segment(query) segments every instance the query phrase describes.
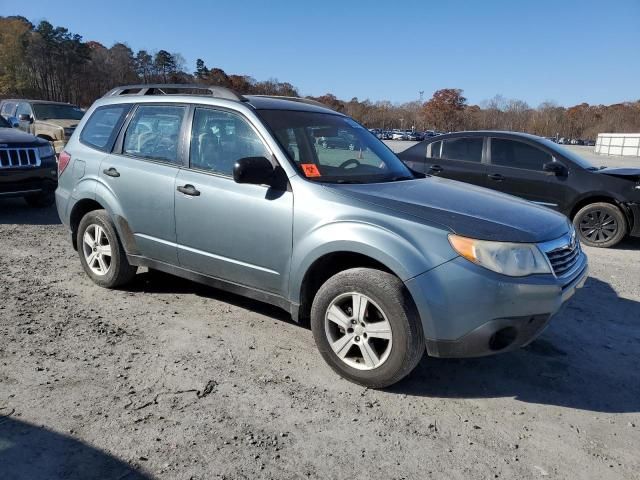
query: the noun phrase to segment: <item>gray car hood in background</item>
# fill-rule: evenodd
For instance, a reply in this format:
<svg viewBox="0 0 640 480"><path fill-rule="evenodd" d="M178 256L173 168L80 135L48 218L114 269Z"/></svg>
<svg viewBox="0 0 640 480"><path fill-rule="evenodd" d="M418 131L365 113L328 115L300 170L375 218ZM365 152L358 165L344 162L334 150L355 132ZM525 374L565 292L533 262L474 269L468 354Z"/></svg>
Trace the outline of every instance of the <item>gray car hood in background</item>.
<svg viewBox="0 0 640 480"><path fill-rule="evenodd" d="M568 219L562 214L515 197L472 185L435 177L423 179L371 184L324 184L331 190L360 200L447 227L456 234L478 239L517 242L539 242L558 238L568 231Z"/></svg>

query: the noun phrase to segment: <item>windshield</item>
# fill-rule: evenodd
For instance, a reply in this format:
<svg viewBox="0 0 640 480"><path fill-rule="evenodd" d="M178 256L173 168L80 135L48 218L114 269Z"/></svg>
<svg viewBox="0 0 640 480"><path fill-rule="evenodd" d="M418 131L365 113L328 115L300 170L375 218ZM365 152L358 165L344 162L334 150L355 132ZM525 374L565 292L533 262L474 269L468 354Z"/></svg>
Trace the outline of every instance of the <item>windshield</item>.
<svg viewBox="0 0 640 480"><path fill-rule="evenodd" d="M71 105L45 104L40 104L36 103L31 105L36 118L40 120L55 119L62 120L60 119L69 120L78 120L82 119L84 112L79 107Z"/></svg>
<svg viewBox="0 0 640 480"><path fill-rule="evenodd" d="M590 162L570 149L549 140L545 138L541 138L538 140L549 148L549 149L562 155L581 167L588 170L598 170L598 167L595 166Z"/></svg>
<svg viewBox="0 0 640 480"><path fill-rule="evenodd" d="M401 180L414 178L411 171L379 140L366 129L350 118L339 115L299 111L271 110L259 110L259 114L271 129L278 141L303 176L312 181L334 183L370 183Z"/></svg>
<svg viewBox="0 0 640 480"><path fill-rule="evenodd" d="M9 123L4 117L0 116L0 128L11 128L11 126Z"/></svg>

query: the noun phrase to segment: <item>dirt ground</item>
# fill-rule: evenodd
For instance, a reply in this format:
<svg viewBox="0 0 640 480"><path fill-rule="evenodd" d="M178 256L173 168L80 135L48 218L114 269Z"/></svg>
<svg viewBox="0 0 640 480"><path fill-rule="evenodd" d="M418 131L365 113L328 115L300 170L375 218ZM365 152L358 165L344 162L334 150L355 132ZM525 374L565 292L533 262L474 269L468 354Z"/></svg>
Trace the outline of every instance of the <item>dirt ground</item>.
<svg viewBox="0 0 640 480"><path fill-rule="evenodd" d="M367 390L336 377L316 351L310 331L295 324L278 309L183 280L141 270L130 288L113 291L95 287L84 273L54 209L31 210L19 200L0 200L0 479L197 479L316 478L320 479L511 478L640 478L640 240L630 240L611 250L587 249L591 266L591 278L534 344L516 352L484 359L452 360L425 358L410 377L386 391Z"/></svg>

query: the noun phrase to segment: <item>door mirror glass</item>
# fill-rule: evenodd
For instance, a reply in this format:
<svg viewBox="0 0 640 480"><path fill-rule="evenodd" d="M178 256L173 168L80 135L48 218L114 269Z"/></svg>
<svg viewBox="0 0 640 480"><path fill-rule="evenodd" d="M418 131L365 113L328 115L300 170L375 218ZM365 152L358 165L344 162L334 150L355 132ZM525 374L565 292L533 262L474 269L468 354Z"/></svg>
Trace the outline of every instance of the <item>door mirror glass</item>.
<svg viewBox="0 0 640 480"><path fill-rule="evenodd" d="M20 124L18 118L14 117L15 116L11 116L6 119L12 128L18 128Z"/></svg>
<svg viewBox="0 0 640 480"><path fill-rule="evenodd" d="M543 171L551 175L562 176L566 174L566 169L562 164L555 162L548 162L543 165Z"/></svg>
<svg viewBox="0 0 640 480"><path fill-rule="evenodd" d="M233 169L233 178L236 183L241 183L261 185L269 185L272 183L274 176L274 168L270 161L264 157L245 157L237 160Z"/></svg>
<svg viewBox="0 0 640 480"><path fill-rule="evenodd" d="M20 121L24 121L30 123L33 121L31 115L27 114L19 114L18 119Z"/></svg>

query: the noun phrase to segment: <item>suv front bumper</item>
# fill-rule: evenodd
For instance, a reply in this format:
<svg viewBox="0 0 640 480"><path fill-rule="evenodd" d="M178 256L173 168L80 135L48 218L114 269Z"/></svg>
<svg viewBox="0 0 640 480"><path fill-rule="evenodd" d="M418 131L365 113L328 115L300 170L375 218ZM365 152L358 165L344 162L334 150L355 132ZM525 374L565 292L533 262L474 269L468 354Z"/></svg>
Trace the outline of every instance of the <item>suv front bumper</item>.
<svg viewBox="0 0 640 480"><path fill-rule="evenodd" d="M575 273L569 278L557 278L552 275L532 275L528 277L509 277L492 272L459 257L434 269L407 281L406 285L413 297L422 320L428 354L437 357L478 357L512 350L526 345L535 339L548 324L551 318L574 293L579 288L583 286L588 276L588 261L582 252Z"/></svg>

